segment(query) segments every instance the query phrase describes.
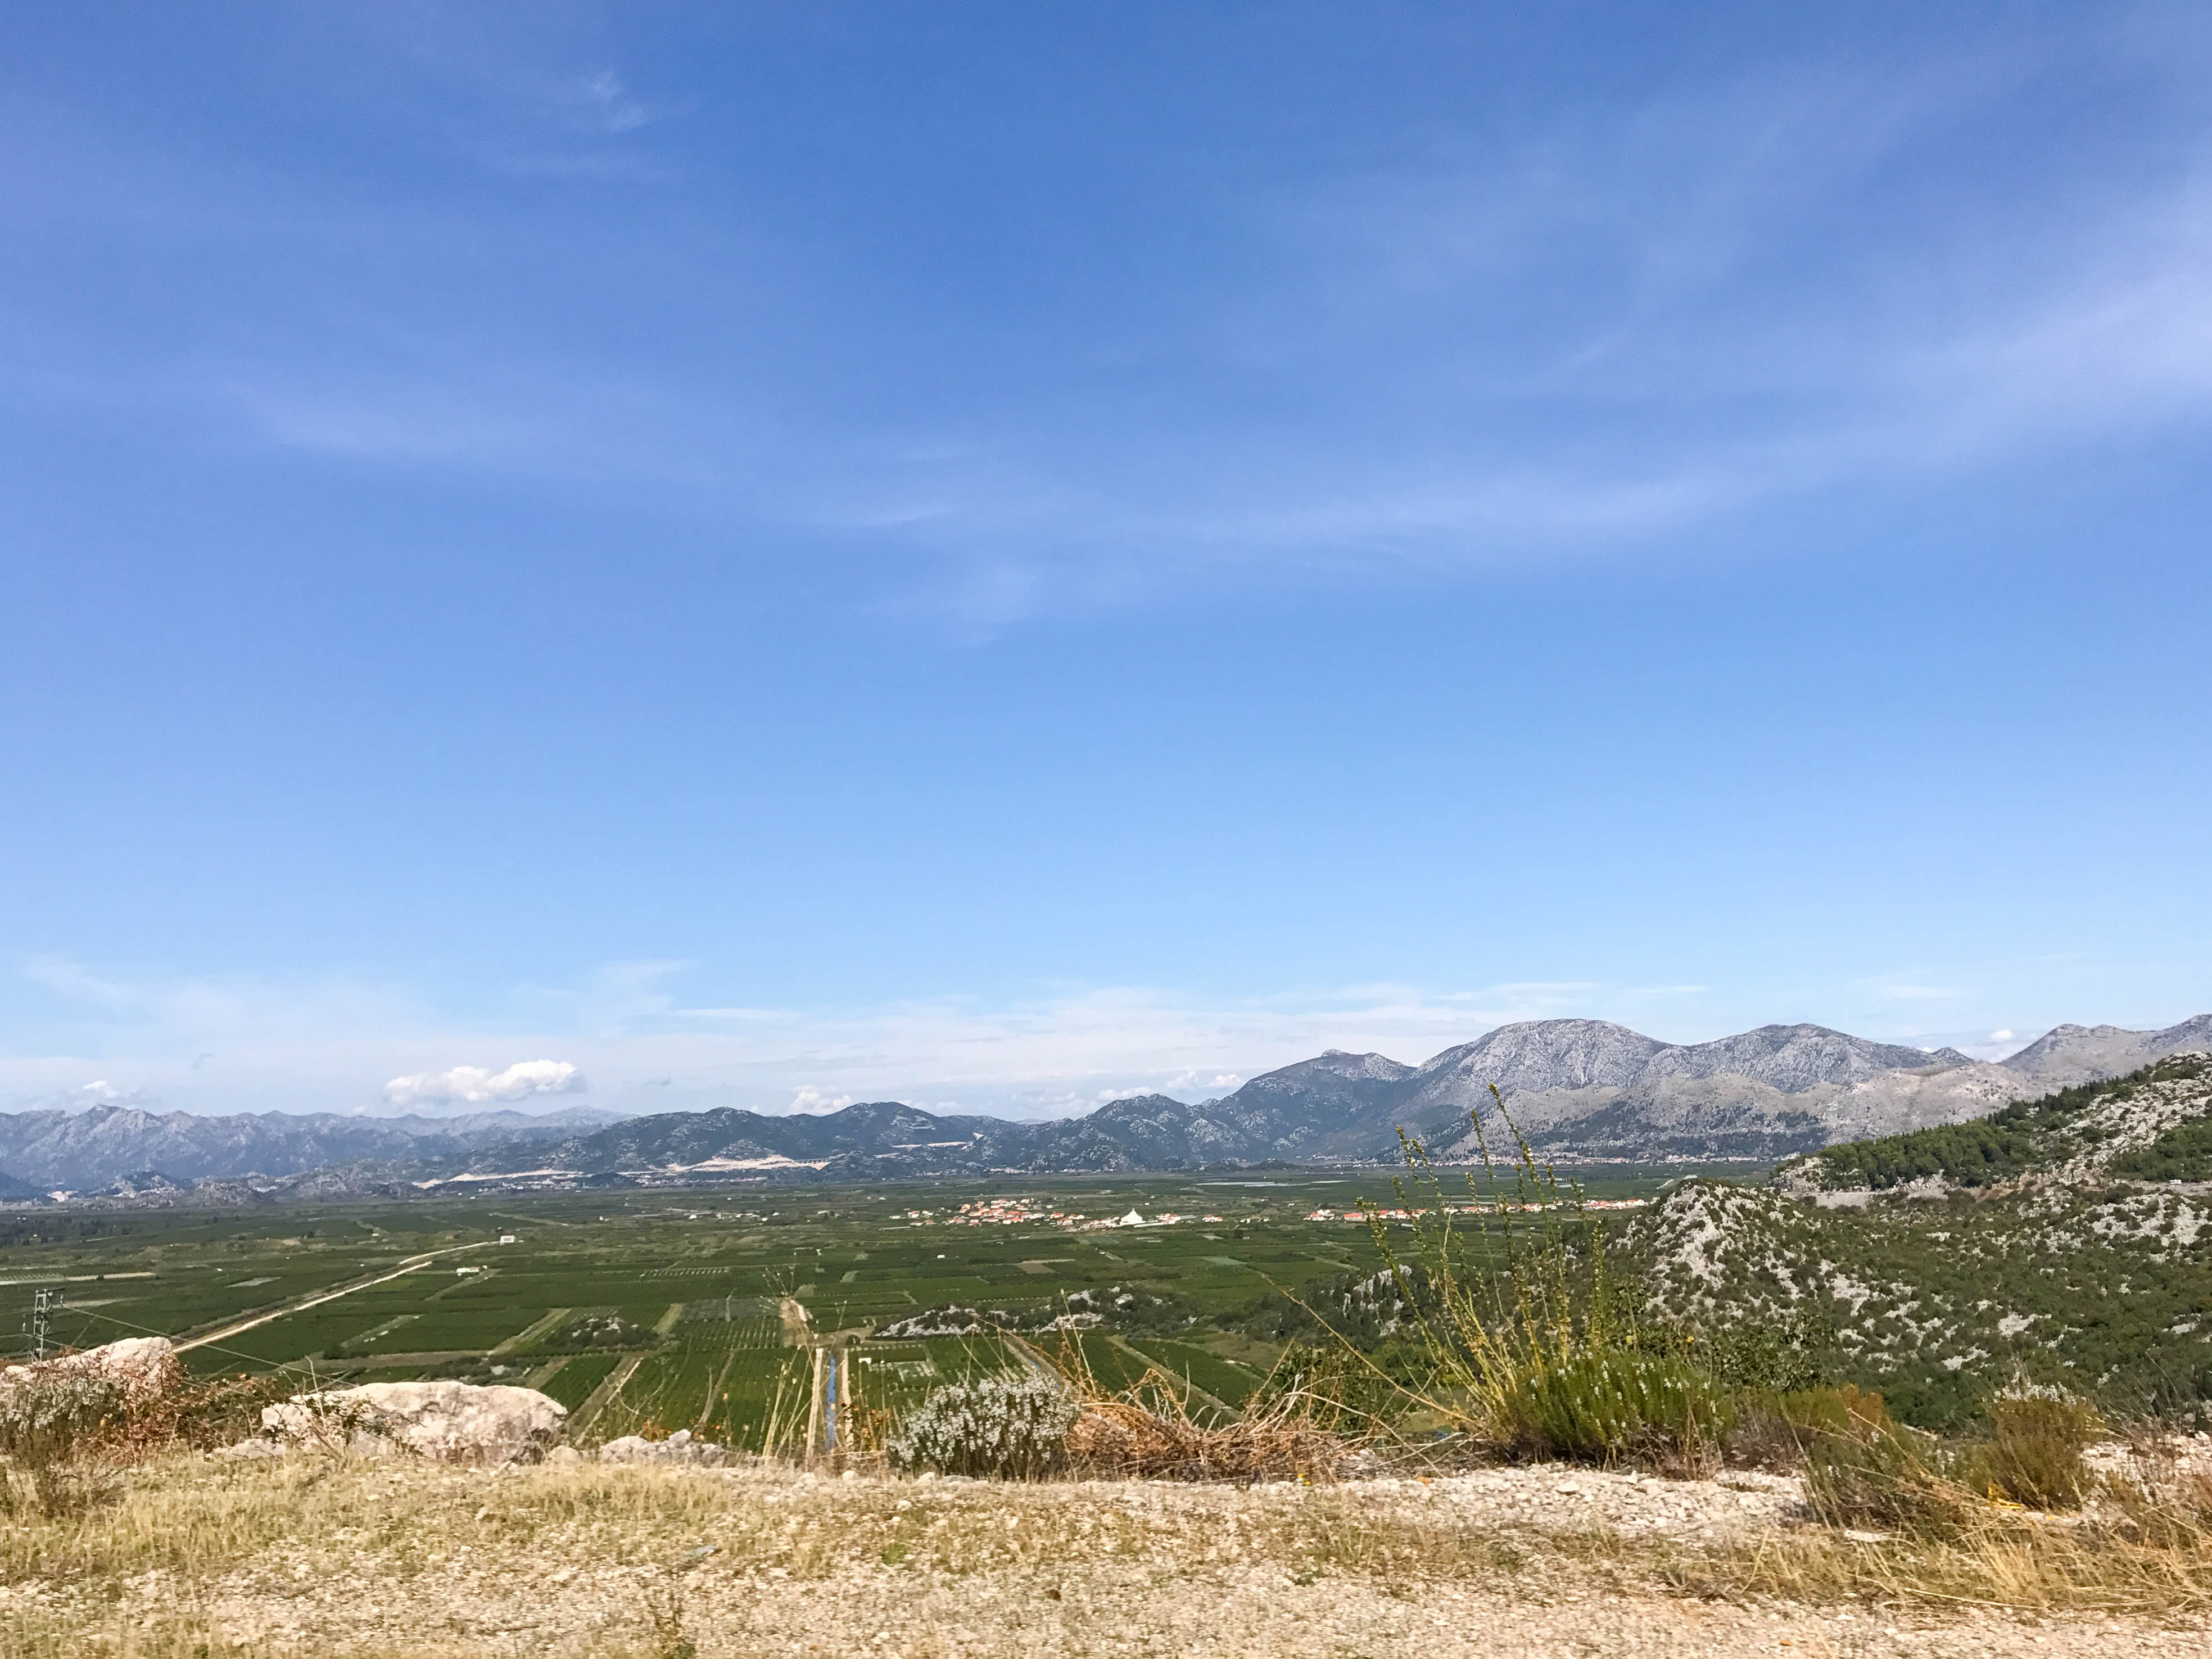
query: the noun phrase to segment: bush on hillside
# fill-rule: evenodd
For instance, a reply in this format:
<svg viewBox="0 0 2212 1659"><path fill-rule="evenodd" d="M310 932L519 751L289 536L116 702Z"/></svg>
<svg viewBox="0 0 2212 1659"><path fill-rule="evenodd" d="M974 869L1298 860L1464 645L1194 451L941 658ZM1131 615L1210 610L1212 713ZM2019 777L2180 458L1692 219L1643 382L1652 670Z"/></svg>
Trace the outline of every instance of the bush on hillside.
<svg viewBox="0 0 2212 1659"><path fill-rule="evenodd" d="M1720 1446L1735 1419L1734 1402L1710 1373L1682 1359L1622 1348L1574 1351L1551 1365L1529 1368L1517 1377L1507 1394L1507 1407L1522 1450L1560 1457L1605 1461L1637 1454L1691 1465L1705 1460Z"/></svg>
<svg viewBox="0 0 2212 1659"><path fill-rule="evenodd" d="M1811 1310L1799 1310L1777 1321L1745 1321L1715 1330L1699 1346L1698 1358L1728 1388L1749 1393L1790 1395L1816 1389L1825 1380L1824 1356L1835 1342L1832 1323Z"/></svg>
<svg viewBox="0 0 2212 1659"><path fill-rule="evenodd" d="M1037 1479L1055 1472L1066 1463L1067 1436L1079 1410L1065 1391L1043 1377L1028 1376L1016 1378L987 1377L940 1387L907 1414L885 1446L893 1466L906 1470L933 1469L943 1474L983 1478Z"/></svg>
<svg viewBox="0 0 2212 1659"><path fill-rule="evenodd" d="M57 1374L34 1377L0 1392L0 1454L7 1466L0 1474L0 1508L11 1513L25 1506L50 1516L81 1510L99 1495L106 1460L99 1455L101 1441L129 1415L129 1392L116 1379L99 1375Z"/></svg>
<svg viewBox="0 0 2212 1659"><path fill-rule="evenodd" d="M1987 1409L1994 1432L1980 1459L1989 1486L2014 1502L2041 1510L2077 1508L2090 1486L2091 1475L2082 1456L2102 1427L2094 1412L2081 1401L2055 1392L2033 1390L2001 1395L1990 1401Z"/></svg>

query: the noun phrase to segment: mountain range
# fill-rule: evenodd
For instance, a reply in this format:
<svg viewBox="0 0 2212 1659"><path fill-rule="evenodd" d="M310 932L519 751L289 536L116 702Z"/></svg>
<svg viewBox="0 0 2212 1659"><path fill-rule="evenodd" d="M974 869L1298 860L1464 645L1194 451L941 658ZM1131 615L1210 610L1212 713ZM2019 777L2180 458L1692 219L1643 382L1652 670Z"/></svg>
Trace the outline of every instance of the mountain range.
<svg viewBox="0 0 2212 1659"><path fill-rule="evenodd" d="M157 1172L173 1183L259 1176L283 1176L362 1160L416 1162L463 1158L488 1149L568 1139L610 1122L615 1115L586 1107L538 1115L503 1109L434 1118L415 1115L377 1117L278 1113L204 1115L108 1105L73 1112L51 1109L0 1114L0 1198L58 1189L89 1190Z"/></svg>
<svg viewBox="0 0 2212 1659"><path fill-rule="evenodd" d="M1418 1064L1334 1050L1254 1078L1229 1095L1193 1104L1158 1093L1116 1100L1084 1116L1036 1123L932 1113L896 1102L860 1103L830 1114L771 1115L732 1108L616 1120L586 1107L537 1118L508 1110L446 1119L161 1114L116 1108L0 1115L0 1200L64 1187L126 1201L179 1201L196 1183L219 1182L224 1202L251 1195L327 1198L594 1181L666 1182L1137 1171L1283 1163L1395 1162L1401 1127L1446 1162L1478 1157L1472 1114L1495 1084L1517 1129L1552 1158L1633 1162L1775 1159L1841 1142L1969 1121L2063 1085L2124 1073L2174 1052L2212 1048L2212 1013L2155 1032L2062 1024L2000 1063L1867 1040L1813 1024L1771 1025L1700 1044L1670 1044L1601 1020L1557 1019L1510 1024Z"/></svg>
<svg viewBox="0 0 2212 1659"><path fill-rule="evenodd" d="M1194 1104L1158 1094L1120 1099L1081 1117L1036 1124L933 1114L897 1103L870 1103L816 1116L775 1116L733 1109L635 1118L556 1146L503 1148L453 1171L459 1182L622 1176L667 1182L773 1177L883 1178L1006 1172L1103 1172L1264 1164L1395 1161L1401 1127L1447 1161L1479 1156L1472 1113L1495 1084L1516 1126L1549 1157L1630 1162L1779 1158L1843 1141L1973 1119L2065 1083L2116 1074L2171 1053L2212 1047L2212 1014L2154 1033L2063 1025L2002 1063L1869 1041L1813 1024L1774 1025L1705 1043L1670 1045L1606 1021L1549 1020L1510 1024L1413 1066L1381 1055L1330 1052L1255 1078L1230 1095Z"/></svg>

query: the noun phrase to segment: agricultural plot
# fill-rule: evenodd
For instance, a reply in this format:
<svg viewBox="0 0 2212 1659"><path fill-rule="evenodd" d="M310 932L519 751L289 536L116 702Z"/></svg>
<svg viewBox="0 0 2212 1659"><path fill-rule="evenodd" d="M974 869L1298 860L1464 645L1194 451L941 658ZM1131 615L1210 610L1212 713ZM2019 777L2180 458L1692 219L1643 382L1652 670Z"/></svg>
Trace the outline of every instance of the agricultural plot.
<svg viewBox="0 0 2212 1659"><path fill-rule="evenodd" d="M614 1399L605 1404L591 1426L595 1437L603 1439L635 1434L659 1439L679 1429L696 1430L703 1426L710 1400L730 1356L716 1350L694 1351L678 1348L650 1355L641 1360Z"/></svg>
<svg viewBox="0 0 2212 1659"><path fill-rule="evenodd" d="M586 1355L566 1358L553 1374L539 1385L541 1390L574 1413L581 1408L591 1395L615 1369L622 1357L615 1354Z"/></svg>
<svg viewBox="0 0 2212 1659"><path fill-rule="evenodd" d="M730 1351L713 1388L702 1433L718 1443L747 1449L761 1449L772 1425L782 1425L785 1437L805 1425L811 1382L811 1356L803 1350L748 1348Z"/></svg>
<svg viewBox="0 0 2212 1659"><path fill-rule="evenodd" d="M1087 1376L1098 1389L1109 1393L1119 1393L1135 1386L1151 1368L1151 1361L1106 1334L1097 1331L1066 1332L1039 1342L1038 1348L1051 1363L1073 1374Z"/></svg>
<svg viewBox="0 0 2212 1659"><path fill-rule="evenodd" d="M151 1330L181 1339L267 1314L268 1322L190 1352L201 1371L297 1367L319 1376L400 1377L422 1372L514 1381L532 1375L574 1412L619 1374L623 1384L574 1428L582 1439L686 1426L729 1444L759 1446L774 1420L804 1429L814 1363L805 1341L830 1341L849 1352L848 1376L863 1408L897 1415L940 1385L979 1374L1021 1370L1024 1361L995 1335L882 1340L883 1327L948 1306L1016 1324L1048 1352L1056 1338L1038 1329L1060 1313L1097 1313L1110 1329L1083 1332L1073 1343L1103 1388L1127 1388L1152 1364L1232 1407L1248 1398L1290 1328L1277 1286L1307 1291L1378 1266L1366 1227L1340 1218L1363 1198L1389 1196L1371 1173L1217 1182L1153 1176L810 1190L781 1188L518 1197L234 1213L165 1212L0 1216L0 1350L39 1286L61 1286L78 1303L53 1334L80 1346ZM1096 1217L1181 1215L1171 1224L1073 1231L1049 1222L1054 1208ZM781 1308L786 1297L803 1304L810 1321L789 1346ZM428 1252L446 1252L386 1283L365 1283ZM988 1225L960 1209L988 1200Z"/></svg>
<svg viewBox="0 0 2212 1659"><path fill-rule="evenodd" d="M1132 1338L1128 1345L1165 1371L1185 1381L1232 1409L1241 1409L1264 1377L1259 1370L1221 1357L1195 1344L1170 1340Z"/></svg>
<svg viewBox="0 0 2212 1659"><path fill-rule="evenodd" d="M854 1394L864 1409L889 1411L894 1418L939 1387L988 1376L1017 1374L1027 1368L997 1338L986 1336L859 1344L848 1350Z"/></svg>

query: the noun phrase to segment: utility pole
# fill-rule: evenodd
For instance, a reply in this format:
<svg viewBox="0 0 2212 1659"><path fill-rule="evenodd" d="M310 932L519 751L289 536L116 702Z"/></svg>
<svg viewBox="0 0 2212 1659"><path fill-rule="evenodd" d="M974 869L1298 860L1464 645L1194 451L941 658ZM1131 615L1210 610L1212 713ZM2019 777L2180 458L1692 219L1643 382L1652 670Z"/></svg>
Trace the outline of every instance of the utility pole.
<svg viewBox="0 0 2212 1659"><path fill-rule="evenodd" d="M34 1359L43 1360L48 1346L51 1316L65 1306L65 1293L62 1290L40 1288L35 1291L33 1313L27 1328Z"/></svg>

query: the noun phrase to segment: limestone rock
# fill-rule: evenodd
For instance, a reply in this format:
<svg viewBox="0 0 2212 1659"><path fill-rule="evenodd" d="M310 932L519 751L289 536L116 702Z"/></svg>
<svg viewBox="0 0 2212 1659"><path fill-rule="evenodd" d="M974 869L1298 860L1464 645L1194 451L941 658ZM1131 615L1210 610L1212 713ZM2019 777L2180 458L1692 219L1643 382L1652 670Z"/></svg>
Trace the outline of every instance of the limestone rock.
<svg viewBox="0 0 2212 1659"><path fill-rule="evenodd" d="M371 1455L401 1449L441 1462L489 1464L538 1461L560 1436L567 1407L537 1390L515 1386L479 1386L450 1380L368 1384L310 1394L264 1409L263 1434L275 1443L349 1449Z"/></svg>
<svg viewBox="0 0 2212 1659"><path fill-rule="evenodd" d="M118 1385L133 1406L153 1401L182 1383L185 1372L168 1338L153 1336L128 1339L50 1359L0 1368L0 1395L20 1387L67 1378L94 1377Z"/></svg>

